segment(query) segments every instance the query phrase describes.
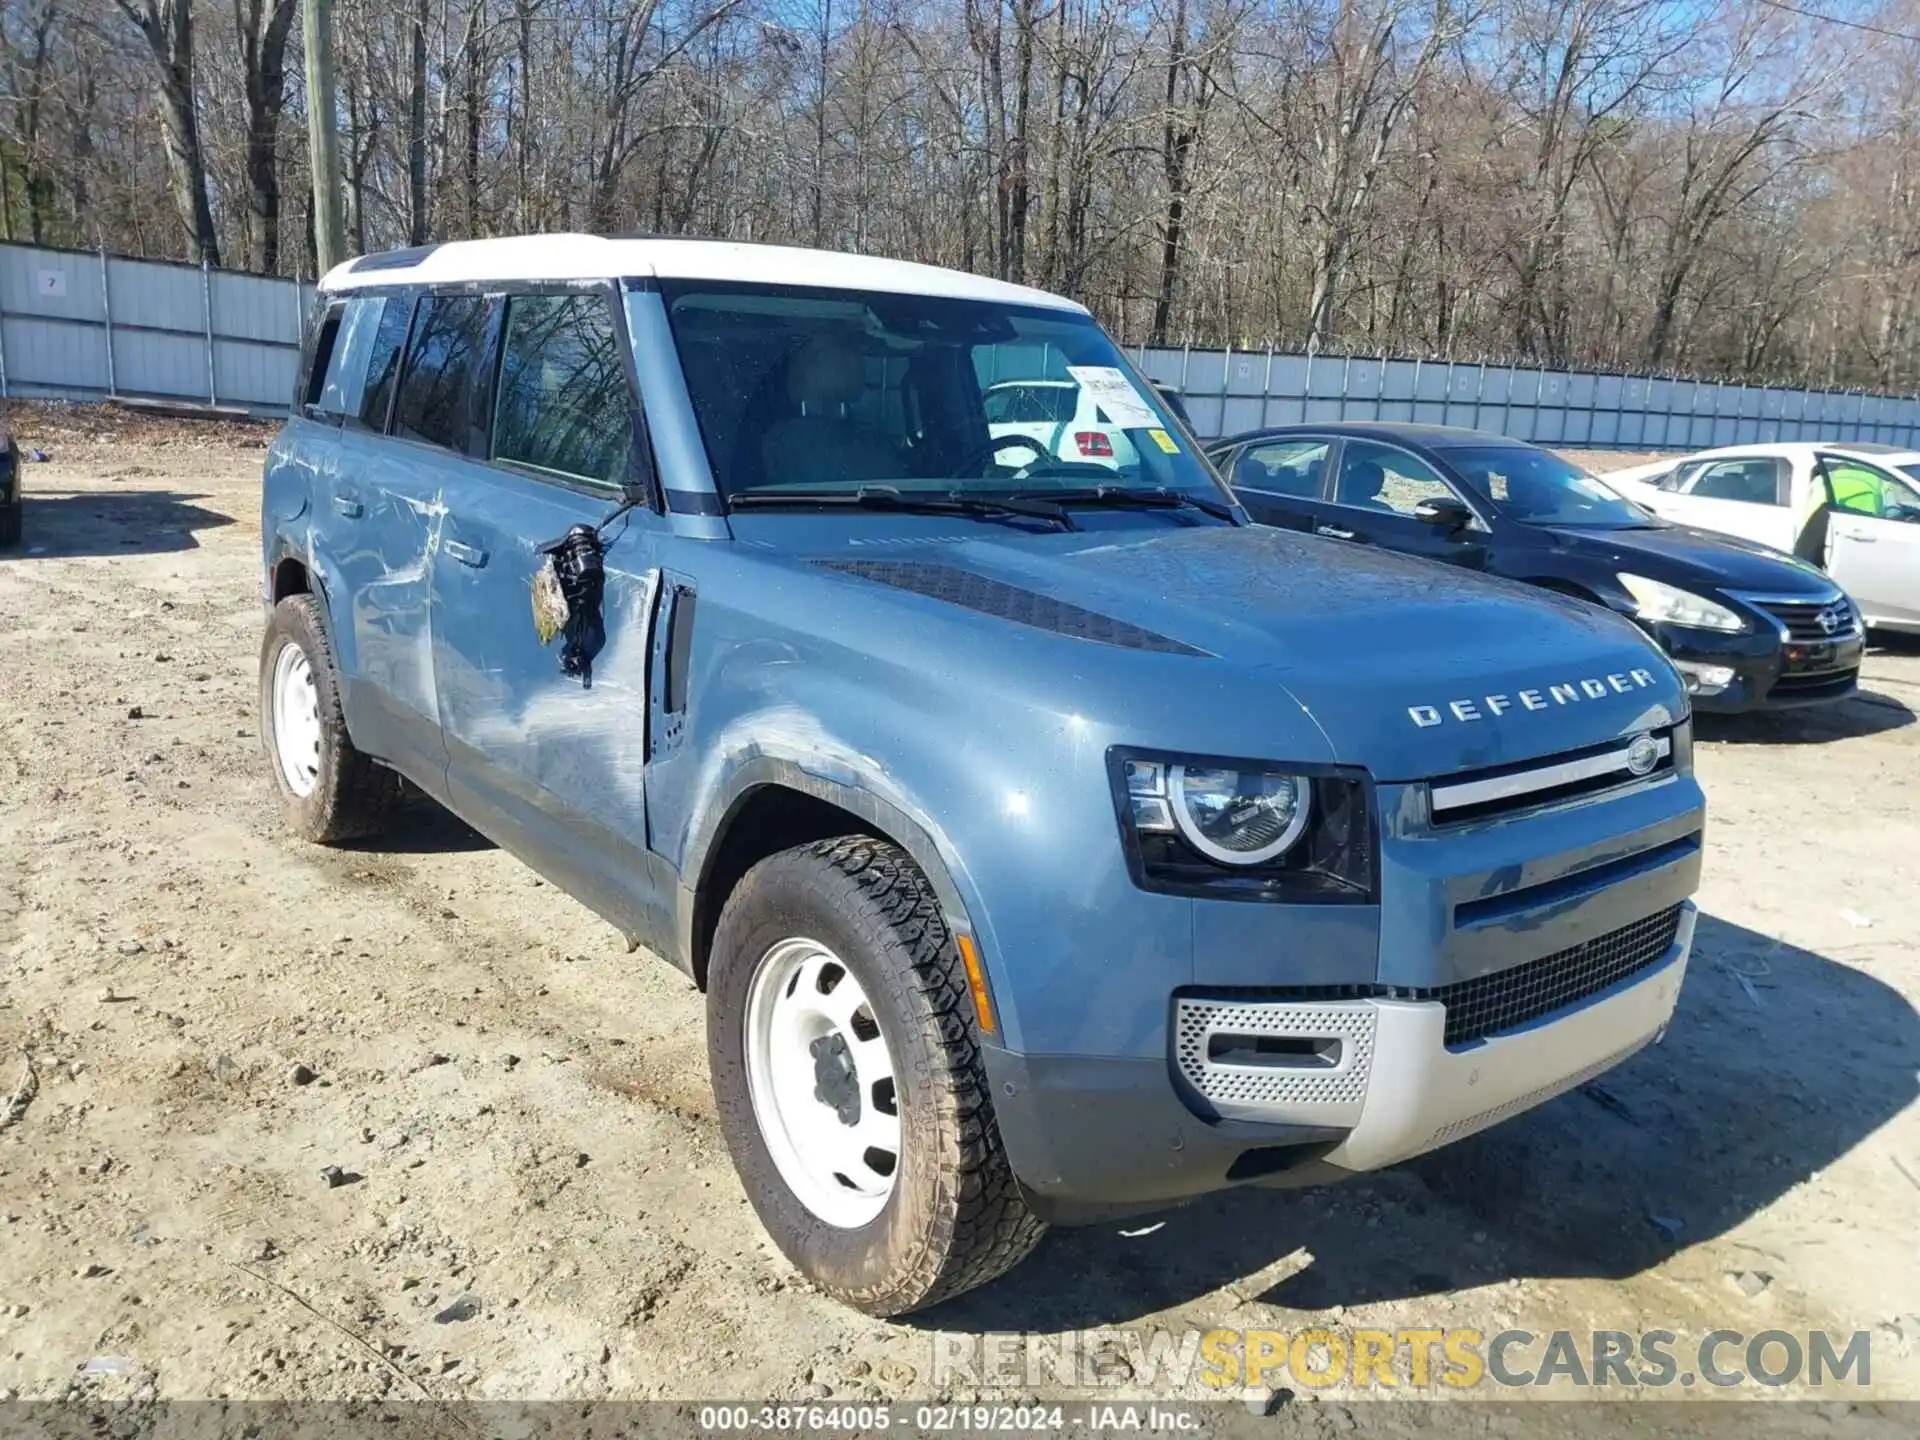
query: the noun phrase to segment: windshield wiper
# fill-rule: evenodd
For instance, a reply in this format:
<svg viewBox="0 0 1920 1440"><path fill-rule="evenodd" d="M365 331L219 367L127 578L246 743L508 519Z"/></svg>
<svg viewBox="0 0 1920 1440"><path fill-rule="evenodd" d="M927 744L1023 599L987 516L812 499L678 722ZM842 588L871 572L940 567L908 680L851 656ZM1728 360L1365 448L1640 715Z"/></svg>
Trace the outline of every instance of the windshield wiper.
<svg viewBox="0 0 1920 1440"><path fill-rule="evenodd" d="M729 508L831 507L842 506L916 514L944 514L986 519L1031 518L1047 521L1065 530L1078 530L1071 516L1058 505L1037 497L973 497L954 492L907 492L891 486L864 485L852 490L806 490L773 488L735 492L728 497Z"/></svg>
<svg viewBox="0 0 1920 1440"><path fill-rule="evenodd" d="M1232 524L1239 524L1238 517L1232 507L1221 501L1166 487L1140 488L1115 485L1102 485L1094 487L1020 491L1014 492L1010 499L1024 501L1044 499L1057 505L1104 506L1113 508L1194 509Z"/></svg>

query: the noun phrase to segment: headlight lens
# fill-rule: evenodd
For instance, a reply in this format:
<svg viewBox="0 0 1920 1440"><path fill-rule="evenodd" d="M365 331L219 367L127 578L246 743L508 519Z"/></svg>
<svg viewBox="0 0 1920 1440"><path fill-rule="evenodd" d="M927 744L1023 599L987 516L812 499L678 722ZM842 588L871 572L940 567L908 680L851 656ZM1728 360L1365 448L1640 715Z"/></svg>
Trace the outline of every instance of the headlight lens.
<svg viewBox="0 0 1920 1440"><path fill-rule="evenodd" d="M1643 621L1736 633L1747 629L1747 622L1731 609L1705 597L1666 583L1630 573L1621 573L1616 577L1636 603L1636 616Z"/></svg>
<svg viewBox="0 0 1920 1440"><path fill-rule="evenodd" d="M1137 883L1150 890L1228 899L1364 902L1372 893L1374 869L1370 790L1362 772L1330 767L1307 772L1256 761L1117 751L1110 754L1130 867Z"/></svg>
<svg viewBox="0 0 1920 1440"><path fill-rule="evenodd" d="M1304 831L1310 811L1310 791L1304 776L1181 765L1172 766L1166 778L1174 821L1183 837L1200 853L1225 865L1258 865L1285 853Z"/></svg>

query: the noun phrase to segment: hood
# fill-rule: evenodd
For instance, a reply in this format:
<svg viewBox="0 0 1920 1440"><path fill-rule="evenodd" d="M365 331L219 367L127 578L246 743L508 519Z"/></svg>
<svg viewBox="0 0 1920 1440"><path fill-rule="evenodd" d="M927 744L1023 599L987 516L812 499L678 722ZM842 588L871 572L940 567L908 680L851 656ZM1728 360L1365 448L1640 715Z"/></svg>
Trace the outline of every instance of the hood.
<svg viewBox="0 0 1920 1440"><path fill-rule="evenodd" d="M1668 523L1633 529L1598 529L1590 527L1545 527L1562 547L1580 552L1581 556L1672 583L1764 594L1830 596L1836 587L1822 572L1781 551L1742 538L1682 525Z"/></svg>
<svg viewBox="0 0 1920 1440"><path fill-rule="evenodd" d="M1687 710L1675 673L1635 626L1598 607L1408 556L1269 528L1158 525L1036 537L983 526L930 543L885 545L886 559L950 567L1137 627L1205 653L1176 664L1228 664L1290 695L1324 730L1340 762L1365 765L1378 780L1413 779L1552 754L1669 723Z"/></svg>

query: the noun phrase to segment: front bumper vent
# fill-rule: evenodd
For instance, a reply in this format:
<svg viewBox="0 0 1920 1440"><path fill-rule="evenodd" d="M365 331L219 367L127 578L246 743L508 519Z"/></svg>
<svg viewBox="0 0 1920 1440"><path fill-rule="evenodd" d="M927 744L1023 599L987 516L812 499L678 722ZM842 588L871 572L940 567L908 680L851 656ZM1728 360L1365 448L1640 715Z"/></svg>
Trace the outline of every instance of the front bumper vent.
<svg viewBox="0 0 1920 1440"><path fill-rule="evenodd" d="M1656 963L1671 949L1677 937L1683 907L1677 905L1569 948L1505 970L1439 987L1395 992L1402 998L1441 1002L1446 1008L1445 1044L1454 1047L1521 1026L1594 995Z"/></svg>
<svg viewBox="0 0 1920 1440"><path fill-rule="evenodd" d="M1276 1106L1296 1113L1299 1123L1354 1124L1364 1101L1373 1058L1376 1013L1371 1003L1335 1001L1321 1004L1266 1003L1183 997L1176 1002L1175 1061L1180 1074L1199 1096L1224 1117L1240 1114L1259 1119ZM1308 1041L1314 1049L1289 1047L1263 1055L1261 1041Z"/></svg>

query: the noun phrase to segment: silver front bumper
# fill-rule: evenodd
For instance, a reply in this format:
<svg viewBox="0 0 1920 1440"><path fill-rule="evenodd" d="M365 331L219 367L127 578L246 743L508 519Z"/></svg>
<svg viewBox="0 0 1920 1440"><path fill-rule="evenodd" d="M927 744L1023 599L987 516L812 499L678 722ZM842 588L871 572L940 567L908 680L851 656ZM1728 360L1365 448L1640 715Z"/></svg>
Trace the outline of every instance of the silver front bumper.
<svg viewBox="0 0 1920 1440"><path fill-rule="evenodd" d="M1375 999L1321 1002L1234 1002L1182 999L1176 1015L1175 1064L1187 1082L1221 1117L1259 1122L1338 1127L1350 1132L1325 1159L1352 1171L1378 1169L1454 1141L1546 1101L1616 1065L1661 1034L1674 1012L1689 957L1698 912L1690 901L1683 908L1674 942L1662 958L1618 984L1526 1026L1453 1050L1444 1043L1446 1011L1441 1003ZM1212 1037L1222 1034L1277 1039L1290 1044L1319 1041L1338 1054L1332 1063L1283 1056L1271 1063L1210 1058Z"/></svg>

